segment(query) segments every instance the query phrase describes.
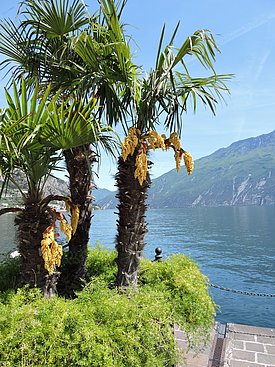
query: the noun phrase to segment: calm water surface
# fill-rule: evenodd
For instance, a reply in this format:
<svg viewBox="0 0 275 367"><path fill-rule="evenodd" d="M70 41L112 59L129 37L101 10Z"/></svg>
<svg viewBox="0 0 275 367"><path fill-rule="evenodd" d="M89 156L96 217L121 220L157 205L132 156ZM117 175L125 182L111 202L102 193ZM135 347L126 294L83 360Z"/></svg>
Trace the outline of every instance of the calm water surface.
<svg viewBox="0 0 275 367"><path fill-rule="evenodd" d="M146 238L147 246L145 250L145 256L154 259L154 249L159 246L163 249L164 257L174 253L183 253L193 258L200 267L201 271L208 276L211 282L235 289L263 293L270 293L275 294L275 207L222 207L218 208L192 208L180 209L150 210L147 217L149 232ZM217 316L218 321L249 324L258 326L275 327L275 298L246 296L225 292L211 288L211 292L216 302L220 307ZM116 232L116 216L113 210L95 211L90 237L91 247L98 241L110 248L114 248L114 240ZM10 251L14 241L12 216L7 215L0 218L0 253Z"/></svg>

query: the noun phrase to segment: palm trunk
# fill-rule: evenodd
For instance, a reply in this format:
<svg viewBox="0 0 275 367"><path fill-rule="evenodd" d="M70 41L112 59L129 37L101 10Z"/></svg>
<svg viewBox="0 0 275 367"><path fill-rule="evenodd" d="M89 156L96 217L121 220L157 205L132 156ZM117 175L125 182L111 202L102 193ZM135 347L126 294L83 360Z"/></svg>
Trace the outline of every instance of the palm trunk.
<svg viewBox="0 0 275 367"><path fill-rule="evenodd" d="M134 177L136 157L138 153L137 149L132 156L129 155L125 162L120 156L118 163L118 172L116 176L118 191L117 197L119 201L117 208L119 217L117 227L118 233L116 239L116 248L118 252L117 262L118 270L116 281L118 287L137 286L137 282L139 262L142 255L145 244L144 238L147 231L147 225L145 221L145 215L147 207L145 203L148 195L147 192L151 182L148 172L147 178L140 187L138 180Z"/></svg>
<svg viewBox="0 0 275 367"><path fill-rule="evenodd" d="M40 204L41 198L39 194L35 193L28 196L25 202L25 207L15 219L15 223L18 227L17 233L18 241L18 248L20 255L20 285L28 284L31 287L37 287L43 290L45 297L50 297L55 294L57 278L59 273L55 272L53 276L50 277L44 267L44 262L41 251L41 241L43 237L43 233L48 226L52 224L52 218L50 214L47 210L41 210Z"/></svg>
<svg viewBox="0 0 275 367"><path fill-rule="evenodd" d="M76 232L72 237L69 243L68 262L61 275L62 289L63 292L70 296L74 296L76 290L82 289L82 280L85 275L89 236L89 232L91 224L92 210L91 181L92 183L91 164L95 158L89 148L79 147L64 152L68 173L69 171L69 185L72 203L73 205L77 205L79 208L79 220Z"/></svg>

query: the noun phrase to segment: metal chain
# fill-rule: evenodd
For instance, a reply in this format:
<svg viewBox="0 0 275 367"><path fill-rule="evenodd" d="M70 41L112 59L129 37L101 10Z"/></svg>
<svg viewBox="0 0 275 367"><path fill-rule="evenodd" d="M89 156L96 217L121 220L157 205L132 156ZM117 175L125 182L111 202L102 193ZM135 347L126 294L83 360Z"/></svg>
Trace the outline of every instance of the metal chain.
<svg viewBox="0 0 275 367"><path fill-rule="evenodd" d="M239 334L254 336L264 337L269 338L275 338L275 335L271 335L258 333L253 333L249 332L239 331L231 330L229 327L226 332L226 333Z"/></svg>
<svg viewBox="0 0 275 367"><path fill-rule="evenodd" d="M250 296L267 297L275 297L275 294L261 293L251 292L238 290L229 288L215 284L208 282L208 285L214 288L216 288L225 291L240 294Z"/></svg>

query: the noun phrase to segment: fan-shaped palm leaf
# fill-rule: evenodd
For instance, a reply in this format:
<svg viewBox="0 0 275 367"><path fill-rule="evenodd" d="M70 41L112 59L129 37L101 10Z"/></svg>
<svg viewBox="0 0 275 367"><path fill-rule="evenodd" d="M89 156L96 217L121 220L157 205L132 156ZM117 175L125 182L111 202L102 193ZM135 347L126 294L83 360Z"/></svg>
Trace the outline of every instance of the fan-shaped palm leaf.
<svg viewBox="0 0 275 367"><path fill-rule="evenodd" d="M68 0L42 0L38 2L34 0L25 0L24 5L25 9L22 13L26 16L27 20L23 22L23 25L30 25L35 28L41 33L45 32L48 38L62 37L67 34L75 32L88 23L88 20L84 4L78 0L74 0L72 3Z"/></svg>
<svg viewBox="0 0 275 367"><path fill-rule="evenodd" d="M48 175L55 166L58 158L55 154L57 148L47 147L39 143L39 139L41 128L46 122L48 117L48 112L46 107L46 103L50 93L50 85L47 89L44 95L40 96L38 94L39 87L37 83L29 103L28 99L25 81L22 78L21 87L21 96L15 82L14 85L14 93L13 97L6 89L6 98L8 106L0 124L0 143L2 155L5 159L6 165L2 165L3 175L10 179L14 170L18 169L23 171L30 186L28 190L40 190L44 183ZM57 94L51 103L56 103Z"/></svg>
<svg viewBox="0 0 275 367"><path fill-rule="evenodd" d="M92 144L97 151L97 145L102 145L109 153L113 153L116 148L116 143L112 129L99 122L95 117L96 105L96 99L89 100L89 103L84 104L82 100L78 101L71 99L62 102L61 105L57 107L55 101L53 101L47 106L48 118L45 124L43 125L40 138L42 143L55 149L68 150L81 146Z"/></svg>

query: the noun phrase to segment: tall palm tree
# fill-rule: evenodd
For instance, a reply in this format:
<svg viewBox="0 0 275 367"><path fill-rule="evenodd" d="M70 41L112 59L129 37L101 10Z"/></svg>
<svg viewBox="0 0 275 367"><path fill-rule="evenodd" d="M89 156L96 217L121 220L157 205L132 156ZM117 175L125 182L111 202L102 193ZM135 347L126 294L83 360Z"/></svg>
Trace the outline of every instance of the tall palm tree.
<svg viewBox="0 0 275 367"><path fill-rule="evenodd" d="M145 235L147 231L147 226L145 221L147 192L150 185L150 178L149 171L151 164L147 158L149 150L158 148L167 149L173 147L178 170L182 156L184 157L189 175L192 171L193 165L191 156L181 148L179 139L182 127L182 113L186 112L189 100L195 112L198 99L214 113L216 105L223 92L228 92L225 82L229 79L231 75L217 75L212 64L218 49L210 30L199 30L185 40L177 51L172 45L179 26L177 26L169 44L162 49L165 27L162 31L155 68L137 84L133 109L135 113L132 127L131 127L122 147L122 154L118 162L118 171L116 177L119 219L117 229L116 247L118 252L117 262L118 266L117 285L121 287L137 286L138 264L145 245ZM192 78L189 73L185 59L190 55L207 69L211 70L213 74L208 77ZM156 128L161 118L164 123L164 127L173 133L168 137L157 135Z"/></svg>
<svg viewBox="0 0 275 367"><path fill-rule="evenodd" d="M124 118L124 106L129 102L129 93L124 91L131 91L127 86L135 73L135 69L131 62L129 47L119 20L125 1L116 6L113 0L101 0L100 5L100 13L92 16L88 14L81 0L74 0L70 6L70 0L42 0L38 2L31 0L25 0L24 5L24 19L18 27L12 21L5 21L1 23L0 52L8 57L2 62L2 66L10 66L13 77L19 77L24 74L30 87L37 77L41 87L45 87L51 81L53 89L61 89L60 99L66 99L68 95L73 95L76 100L86 101L92 98L96 101L97 121L104 119L111 124ZM91 218L91 167L95 160L95 156L90 149L89 142L85 146L80 145L71 149L64 150L64 156L69 174L71 198L74 206L78 206L80 212L77 230L69 244L69 255L70 263L67 270L71 278L71 283L79 286L80 278L84 276L85 270L85 263ZM123 94L123 98L118 97Z"/></svg>
<svg viewBox="0 0 275 367"><path fill-rule="evenodd" d="M96 103L93 99L88 103L81 100L77 101L73 98L62 102L58 108L52 104L48 109L50 113L49 119L42 129L41 136L41 142L45 145L60 150L65 157L69 174L74 180L70 179L71 205L71 213L77 206L79 214L78 224L76 230L69 243L69 249L66 268L64 268L60 278L61 283L59 290L63 293L73 296L75 291L81 284L81 278L85 275L84 271L87 254L87 244L89 239L90 215L92 209L91 182L92 173L88 163L96 160L100 154L100 149L104 149L108 154L112 155L117 149L117 143L111 128L98 121L95 115L97 110ZM88 172L84 171L88 168Z"/></svg>

